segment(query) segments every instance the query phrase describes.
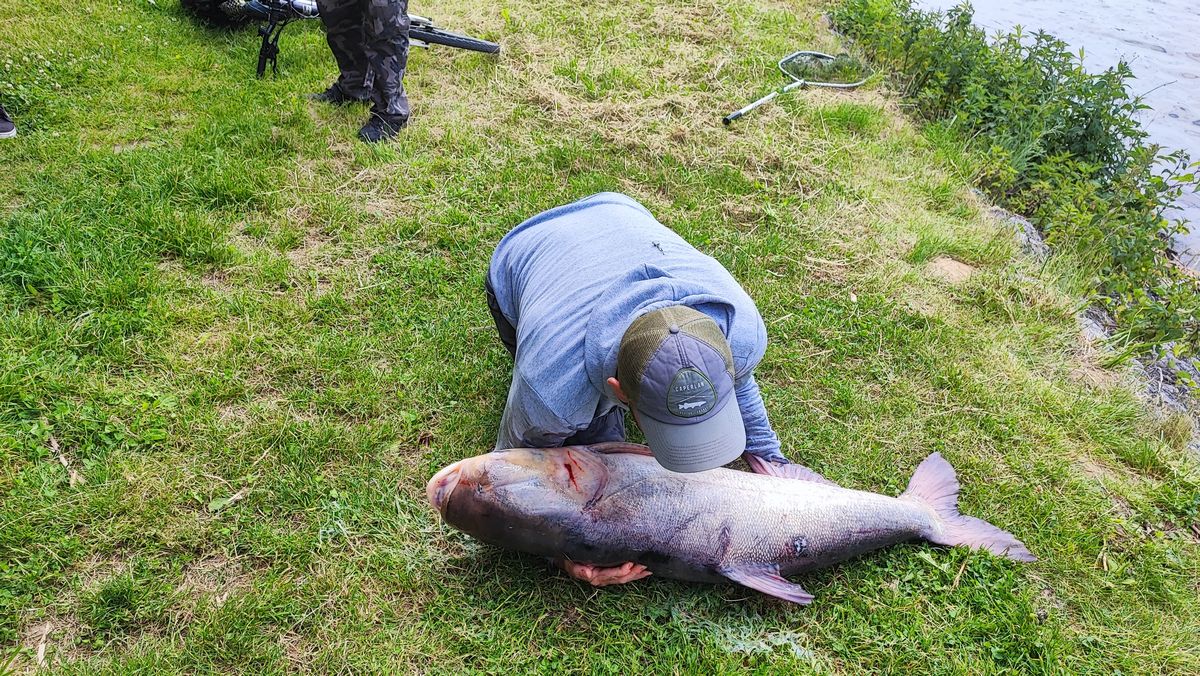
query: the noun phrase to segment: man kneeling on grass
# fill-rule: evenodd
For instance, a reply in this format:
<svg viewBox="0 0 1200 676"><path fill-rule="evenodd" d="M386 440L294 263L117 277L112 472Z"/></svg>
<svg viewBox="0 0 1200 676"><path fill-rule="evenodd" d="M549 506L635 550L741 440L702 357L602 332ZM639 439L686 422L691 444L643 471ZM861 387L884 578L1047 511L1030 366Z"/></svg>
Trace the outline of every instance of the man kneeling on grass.
<svg viewBox="0 0 1200 676"><path fill-rule="evenodd" d="M624 410L631 410L657 461L672 472L697 472L725 465L744 452L770 462L785 463L777 436L771 428L753 371L763 356L767 342L765 326L755 304L728 271L659 222L638 202L622 194L603 193L541 213L517 226L502 239L493 254L485 284L488 304L502 342L516 360L495 449L580 445L625 440ZM564 560L558 563L573 577L598 586L634 581L650 574L645 567L631 562L608 569Z"/></svg>

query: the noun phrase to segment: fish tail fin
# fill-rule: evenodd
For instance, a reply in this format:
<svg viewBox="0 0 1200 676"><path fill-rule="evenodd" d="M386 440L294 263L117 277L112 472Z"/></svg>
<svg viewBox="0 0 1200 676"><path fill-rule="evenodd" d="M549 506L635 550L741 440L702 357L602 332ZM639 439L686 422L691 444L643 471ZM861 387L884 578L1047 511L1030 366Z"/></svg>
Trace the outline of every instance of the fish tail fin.
<svg viewBox="0 0 1200 676"><path fill-rule="evenodd" d="M1013 535L983 520L961 514L958 510L958 497L960 486L953 468L940 454L934 453L925 459L918 467L911 478L907 490L899 497L927 505L935 512L938 521L923 536L932 543L951 546L963 545L975 549L984 549L997 555L1024 562L1036 561L1036 557Z"/></svg>

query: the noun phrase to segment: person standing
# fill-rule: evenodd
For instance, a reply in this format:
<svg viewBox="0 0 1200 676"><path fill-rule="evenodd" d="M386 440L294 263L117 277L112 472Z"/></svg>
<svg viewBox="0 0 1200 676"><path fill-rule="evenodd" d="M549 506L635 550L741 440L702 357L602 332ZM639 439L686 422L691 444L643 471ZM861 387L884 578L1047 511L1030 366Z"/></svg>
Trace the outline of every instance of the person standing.
<svg viewBox="0 0 1200 676"><path fill-rule="evenodd" d="M787 463L771 425L753 372L768 345L765 325L752 299L718 261L704 254L654 218L644 206L622 193L602 193L535 215L504 236L493 253L485 283L488 306L503 344L514 358L513 376L494 448L582 446L625 439L625 411L631 412L657 462L674 472L699 472L728 464L744 452L768 463ZM571 576L598 586L630 582L650 574L645 567L631 562L609 568L562 560L557 563Z"/></svg>
<svg viewBox="0 0 1200 676"><path fill-rule="evenodd" d="M315 100L335 105L363 102L372 103L370 120L359 130L359 138L368 144L391 140L407 125L410 115L409 103L403 84L409 48L409 19L407 13L408 0L317 0L320 17L327 31L327 41L339 67L339 77L328 89L310 97Z"/></svg>
<svg viewBox="0 0 1200 676"><path fill-rule="evenodd" d="M16 128L13 122L2 105L0 105L0 139L11 138L16 136Z"/></svg>

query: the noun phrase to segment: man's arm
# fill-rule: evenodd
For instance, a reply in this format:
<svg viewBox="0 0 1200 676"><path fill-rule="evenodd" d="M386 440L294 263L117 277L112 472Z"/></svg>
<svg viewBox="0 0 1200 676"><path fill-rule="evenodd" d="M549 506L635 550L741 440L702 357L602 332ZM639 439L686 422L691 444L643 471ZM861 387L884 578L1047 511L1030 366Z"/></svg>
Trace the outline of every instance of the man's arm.
<svg viewBox="0 0 1200 676"><path fill-rule="evenodd" d="M770 425L760 391L752 372L735 384L737 401L743 418L747 439L746 452L768 461L779 463L791 462L781 454L781 446L776 434Z"/></svg>
<svg viewBox="0 0 1200 676"><path fill-rule="evenodd" d="M495 450L502 450L512 448L549 448L560 447L567 438L575 433L574 429L551 412L537 395L522 378L518 369L514 368L513 377L504 411L501 420Z"/></svg>

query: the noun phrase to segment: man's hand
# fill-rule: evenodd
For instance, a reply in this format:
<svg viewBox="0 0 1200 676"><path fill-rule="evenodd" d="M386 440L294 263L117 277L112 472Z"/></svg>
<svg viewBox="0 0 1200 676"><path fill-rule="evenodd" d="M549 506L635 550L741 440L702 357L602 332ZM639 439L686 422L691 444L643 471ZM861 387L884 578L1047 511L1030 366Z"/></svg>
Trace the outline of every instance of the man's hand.
<svg viewBox="0 0 1200 676"><path fill-rule="evenodd" d="M558 560L558 565L571 577L577 580L587 582L596 587L632 582L652 575L646 566L632 562L628 562L619 566L609 567L601 567L565 560Z"/></svg>
<svg viewBox="0 0 1200 676"><path fill-rule="evenodd" d="M782 462L767 460L746 451L741 457L746 461L752 473L772 475L778 475L779 468L789 464L786 459Z"/></svg>
<svg viewBox="0 0 1200 676"><path fill-rule="evenodd" d="M743 456L753 472L778 477L807 481L836 486L837 484L825 478L820 474L802 465L786 462L780 463L762 459L746 452Z"/></svg>

